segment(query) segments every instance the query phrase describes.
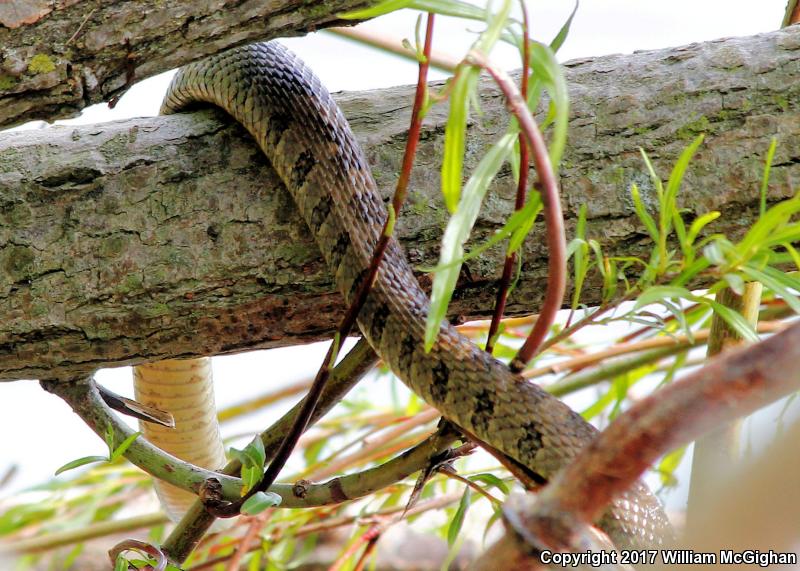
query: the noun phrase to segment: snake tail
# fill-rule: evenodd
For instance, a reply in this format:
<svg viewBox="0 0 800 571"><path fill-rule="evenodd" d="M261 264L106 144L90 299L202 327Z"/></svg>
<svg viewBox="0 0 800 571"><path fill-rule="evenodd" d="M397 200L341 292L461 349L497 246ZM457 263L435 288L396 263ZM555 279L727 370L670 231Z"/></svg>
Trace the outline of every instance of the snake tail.
<svg viewBox="0 0 800 571"><path fill-rule="evenodd" d="M202 467L216 470L224 466L226 461L216 415L211 359L206 357L186 360L165 360L134 367L134 388L136 401L173 414L175 427L171 428L148 422L140 422L140 429L146 439L163 450L183 460ZM154 486L161 503L170 519L177 522L197 498L194 494L155 479Z"/></svg>

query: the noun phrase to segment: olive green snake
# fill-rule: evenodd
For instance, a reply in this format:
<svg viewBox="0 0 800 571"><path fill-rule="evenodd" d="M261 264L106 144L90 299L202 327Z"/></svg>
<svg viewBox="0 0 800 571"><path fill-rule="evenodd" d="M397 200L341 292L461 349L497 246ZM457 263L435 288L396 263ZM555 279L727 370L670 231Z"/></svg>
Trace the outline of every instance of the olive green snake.
<svg viewBox="0 0 800 571"><path fill-rule="evenodd" d="M270 42L239 47L182 68L172 82L162 106L162 113L174 113L208 103L222 108L245 127L263 151L293 197L335 279L336 286L348 303L366 275L387 214L365 157L340 109L312 71L281 44ZM398 243L392 239L358 320L362 333L387 365L405 384L456 425L513 459L541 481L547 481L595 435L596 430L574 411L536 385L511 372L508 367L472 343L449 324L443 323L432 349L426 353L423 342L429 299L418 283ZM653 547L671 530L661 505L641 482L613 504L599 524L621 548Z"/></svg>

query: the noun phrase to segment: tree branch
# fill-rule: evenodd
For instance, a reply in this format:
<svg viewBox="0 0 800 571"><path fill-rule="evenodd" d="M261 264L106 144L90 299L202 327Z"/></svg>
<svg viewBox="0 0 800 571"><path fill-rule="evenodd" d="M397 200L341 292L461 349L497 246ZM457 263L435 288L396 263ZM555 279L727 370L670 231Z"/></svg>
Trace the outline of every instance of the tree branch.
<svg viewBox="0 0 800 571"><path fill-rule="evenodd" d="M16 0L0 5L0 127L34 119L54 119L74 116L87 105L118 98L135 82L234 46L259 40L296 35L319 28L345 23L336 14L369 5L370 0L327 0L323 2L284 0L270 2L240 1L172 3L155 0L133 1L69 0L56 3L39 0Z"/></svg>
<svg viewBox="0 0 800 571"><path fill-rule="evenodd" d="M314 245L288 194L245 134L215 112L191 114L0 135L0 324L0 379L78 376L96 368L167 358L226 353L299 343L328 337L342 316L343 304ZM576 61L566 65L573 100L569 145L560 173L568 236L574 227L580 204L588 204L587 235L599 239L608 255L642 255L653 245L635 215L628 187L636 181L646 206L655 205L655 192L637 150L643 146L665 178L683 147L701 130L708 136L690 166L678 202L695 214L719 208L724 214L708 228L737 237L758 215L758 192L765 154L773 134L779 139L769 192L771 202L793 195L792 180L800 180L800 82L800 30L792 28L771 33L678 48ZM396 229L414 265L435 265L445 212L438 189L445 109L434 108L426 118L407 208ZM364 146L379 185L388 199L399 171L414 88L339 95L338 99ZM468 317L489 316L505 257L501 246L467 263L469 271L455 293L451 311ZM506 307L509 315L538 310L547 276L544 230L538 226L524 246L521 278ZM472 120L466 168L474 167L488 145L505 130L508 119L502 96L487 83L482 91L482 116ZM500 174L476 224L475 241L482 241L494 232L513 209L515 186L509 168ZM588 279L581 302L592 304L600 299L600 281Z"/></svg>
<svg viewBox="0 0 800 571"><path fill-rule="evenodd" d="M796 323L771 337L744 349L727 352L712 360L709 364L643 399L616 419L543 489L536 499L532 510L522 513L514 531L538 549L571 550L586 528L601 515L607 504L630 488L656 459L673 448L687 443L720 424L750 413L795 391L800 385L800 370L794 366L800 352L800 324Z"/></svg>

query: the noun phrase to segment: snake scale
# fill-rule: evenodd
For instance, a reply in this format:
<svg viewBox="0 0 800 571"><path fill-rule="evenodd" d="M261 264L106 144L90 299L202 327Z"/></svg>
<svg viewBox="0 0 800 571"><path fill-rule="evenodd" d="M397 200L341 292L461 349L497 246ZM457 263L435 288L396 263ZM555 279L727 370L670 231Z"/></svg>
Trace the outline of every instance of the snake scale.
<svg viewBox="0 0 800 571"><path fill-rule="evenodd" d="M313 72L285 47L270 41L236 48L182 68L173 80L162 106L162 113L175 113L204 104L217 105L235 118L253 136L294 198L335 278L337 288L349 302L366 274L387 213L364 155L339 108ZM552 478L597 431L570 408L534 384L512 373L508 367L474 345L448 324L443 324L431 352L423 351L423 338L429 302L396 240L391 241L357 324L369 342L400 379L452 422L518 462L542 481ZM656 497L641 483L614 503L599 523L620 548L654 547L671 528Z"/></svg>

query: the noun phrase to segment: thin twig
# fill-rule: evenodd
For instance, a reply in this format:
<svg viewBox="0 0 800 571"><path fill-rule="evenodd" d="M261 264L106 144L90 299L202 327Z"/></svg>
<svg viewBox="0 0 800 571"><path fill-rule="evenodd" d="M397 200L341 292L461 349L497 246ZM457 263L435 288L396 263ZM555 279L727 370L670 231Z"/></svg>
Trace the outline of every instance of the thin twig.
<svg viewBox="0 0 800 571"><path fill-rule="evenodd" d="M67 46L74 41L85 25L97 9L96 7L89 11L89 12L84 18L77 29L64 45Z"/></svg>
<svg viewBox="0 0 800 571"><path fill-rule="evenodd" d="M360 27L334 27L324 31L355 41L361 44L365 44L412 61L417 62L417 52L403 45L403 41L396 37L392 38L387 36L385 32L378 32ZM449 73L454 72L460 62L454 57L440 51L432 51L429 59L431 67Z"/></svg>
<svg viewBox="0 0 800 571"><path fill-rule="evenodd" d="M689 348L703 344L708 340L711 329L703 329L693 332L692 339L683 334L663 335L637 342L617 344L606 349L524 371L521 375L527 378L535 378L550 374L555 374L568 371L575 372L610 358L622 355L663 347ZM786 323L777 321L759 323L756 328L759 333L773 333L786 328Z"/></svg>
<svg viewBox="0 0 800 571"><path fill-rule="evenodd" d="M506 252L503 270L498 288L493 316L490 323L485 349L489 354L493 353L495 341L506 305L514 269L516 264L517 256L516 252ZM515 205L515 211L519 211L524 207L526 196L528 180L529 160L528 147L525 135L521 131L518 138L520 158L519 163L519 177ZM530 54L527 4L523 0L520 4L523 20L523 52L520 90L522 98L527 102L528 86L528 80L530 68Z"/></svg>
<svg viewBox="0 0 800 571"><path fill-rule="evenodd" d="M394 506L394 507L372 513L327 518L321 521L304 525L292 532L293 537L301 537L316 533L319 533L350 525L359 521L368 521L375 518L379 518L405 511L403 506ZM411 517L428 511L442 508L459 501L462 493L450 493L420 503L408 510L405 517ZM208 571L230 559L230 554L211 559L186 570L188 571ZM280 530L274 530L272 539L279 539ZM252 546L249 551L256 551L260 546Z"/></svg>
<svg viewBox="0 0 800 571"><path fill-rule="evenodd" d="M529 336L510 364L510 368L515 372L521 372L542 343L555 319L563 301L566 288L566 242L558 186L543 137L527 106L527 102L519 92L508 74L496 67L480 52L473 50L468 54L466 61L483 69L489 73L505 96L509 109L517 119L522 132L531 148L534 165L537 172L546 225L547 246L549 255L548 262L548 283L539 316Z"/></svg>

